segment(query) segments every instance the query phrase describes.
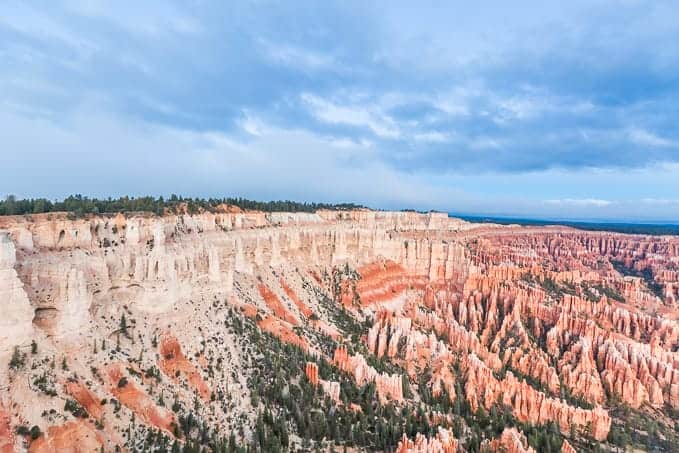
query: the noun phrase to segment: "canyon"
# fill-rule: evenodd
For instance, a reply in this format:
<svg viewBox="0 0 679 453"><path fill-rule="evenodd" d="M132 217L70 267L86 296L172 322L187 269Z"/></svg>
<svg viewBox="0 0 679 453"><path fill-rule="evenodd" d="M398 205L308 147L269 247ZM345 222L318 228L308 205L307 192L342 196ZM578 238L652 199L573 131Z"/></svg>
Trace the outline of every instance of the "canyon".
<svg viewBox="0 0 679 453"><path fill-rule="evenodd" d="M197 447L216 451L337 449L409 452L500 451L613 451L624 443L663 450L676 443L679 424L679 238L583 231L561 226L505 226L464 222L442 213L388 212L363 209L288 213L226 209L222 211L155 215L146 213L76 216L63 213L0 217L0 451L106 451ZM652 430L633 421L646 420Z"/></svg>

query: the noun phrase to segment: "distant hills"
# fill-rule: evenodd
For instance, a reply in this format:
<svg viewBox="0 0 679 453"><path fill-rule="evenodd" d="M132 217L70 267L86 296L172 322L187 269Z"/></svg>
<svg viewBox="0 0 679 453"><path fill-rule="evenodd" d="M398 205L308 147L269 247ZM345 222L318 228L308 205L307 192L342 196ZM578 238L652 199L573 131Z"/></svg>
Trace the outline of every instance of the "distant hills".
<svg viewBox="0 0 679 453"><path fill-rule="evenodd" d="M548 225L562 225L589 231L607 231L631 234L660 235L679 235L679 224L663 223L603 222L574 221L562 220L550 220L523 218L516 218L485 216L475 216L451 214L449 215L474 223L492 223L506 225L510 224L543 226Z"/></svg>

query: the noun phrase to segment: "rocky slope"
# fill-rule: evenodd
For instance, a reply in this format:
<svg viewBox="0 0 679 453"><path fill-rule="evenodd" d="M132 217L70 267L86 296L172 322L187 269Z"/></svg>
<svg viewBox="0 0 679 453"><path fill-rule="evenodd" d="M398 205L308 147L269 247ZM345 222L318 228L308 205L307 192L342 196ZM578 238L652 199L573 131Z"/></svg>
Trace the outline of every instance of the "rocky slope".
<svg viewBox="0 0 679 453"><path fill-rule="evenodd" d="M0 451L196 450L233 451L247 448L264 451L321 449L378 450L405 452L611 450L623 444L669 451L675 443L679 404L678 239L579 231L562 227L520 227L471 224L439 214L358 210L308 213L227 212L222 214L99 216L78 219L58 213L21 217L0 217L0 427Z"/></svg>

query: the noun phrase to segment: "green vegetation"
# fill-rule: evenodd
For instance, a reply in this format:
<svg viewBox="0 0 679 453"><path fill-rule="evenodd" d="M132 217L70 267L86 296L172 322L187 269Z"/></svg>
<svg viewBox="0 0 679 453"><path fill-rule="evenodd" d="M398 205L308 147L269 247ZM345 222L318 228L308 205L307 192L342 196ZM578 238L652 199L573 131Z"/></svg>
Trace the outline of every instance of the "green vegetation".
<svg viewBox="0 0 679 453"><path fill-rule="evenodd" d="M21 436L29 436L33 440L35 440L42 435L41 431L39 427L35 425L29 429L26 425L19 425L16 429L16 433Z"/></svg>
<svg viewBox="0 0 679 453"><path fill-rule="evenodd" d="M664 300L663 285L655 281L651 268L645 268L639 271L631 267L627 267L623 261L619 261L611 260L611 263L616 270L621 274L625 276L633 276L642 278L651 292L662 300Z"/></svg>
<svg viewBox="0 0 679 453"><path fill-rule="evenodd" d="M434 432L436 426L430 426L423 412L419 413L410 407L398 407L391 403L379 404L374 383L359 388L354 382L352 377L324 361L310 356L298 347L283 343L267 333L261 333L249 319L238 323L249 337L258 357L258 366L248 381L253 405L260 410L253 447L261 451L286 451L289 440L289 433L294 430L310 446L313 441L318 448L326 439L334 444L373 450L390 450L396 446L403 432L413 436L418 432ZM318 364L320 378L340 382L340 405L333 402L319 389L310 384L304 374L304 365L308 360ZM348 408L352 403L361 408L357 412Z"/></svg>
<svg viewBox="0 0 679 453"><path fill-rule="evenodd" d="M72 413L74 417L79 418L87 418L88 415L85 409L78 403L72 399L67 399L65 403L64 410Z"/></svg>
<svg viewBox="0 0 679 453"><path fill-rule="evenodd" d="M601 295L605 295L608 299L615 300L619 302L624 303L625 301L624 297L615 289L609 286L600 283L592 284L588 284L583 282L582 286L584 298L596 302L600 300Z"/></svg>
<svg viewBox="0 0 679 453"><path fill-rule="evenodd" d="M555 299L560 299L565 294L575 295L577 293L575 285L569 282L557 282L549 277L545 277L542 279L538 278L529 272L522 275L522 281L534 286L539 286L550 296Z"/></svg>
<svg viewBox="0 0 679 453"><path fill-rule="evenodd" d="M554 280L550 278L546 277L539 283L546 292L556 298L560 298L564 294L576 295L576 290L574 285L568 282L564 282L558 283Z"/></svg>
<svg viewBox="0 0 679 453"><path fill-rule="evenodd" d="M670 417L675 422L672 426L648 416L645 412L639 409L634 409L624 404L619 404L609 409L613 423L607 440L612 444L624 448L628 446L648 451L674 451L679 443L679 424L676 417Z"/></svg>
<svg viewBox="0 0 679 453"><path fill-rule="evenodd" d="M530 273L527 273L522 276L523 281L532 285L541 287L549 296L555 299L560 299L564 294L575 295L580 294L586 299L594 302L598 302L603 294L609 299L615 300L624 303L624 298L616 289L601 283L584 282L577 284L565 281L563 282L558 282L548 277L541 280Z"/></svg>
<svg viewBox="0 0 679 453"><path fill-rule="evenodd" d="M185 206L189 213L196 213L202 211L213 211L220 205L224 204L233 205L243 209L270 212L314 212L319 209L346 210L360 208L364 206L351 203L341 203L335 204L298 202L286 200L261 202L242 198L187 198L179 196L173 194L170 198L146 196L140 197L131 197L125 196L117 198L97 199L76 194L59 201L51 201L45 198L27 199L17 199L14 195L7 196L5 200L0 202L0 215L25 215L54 212L68 212L78 216L89 214L128 212L147 212L159 215L166 211L180 213L180 206Z"/></svg>
<svg viewBox="0 0 679 453"><path fill-rule="evenodd" d="M128 324L124 312L121 316L119 324L119 330L125 337L129 339L130 337L128 329Z"/></svg>
<svg viewBox="0 0 679 453"><path fill-rule="evenodd" d="M43 393L47 395L52 397L57 396L57 392L55 386L53 377L48 375L47 370L39 376L35 377L33 381L33 385L39 389Z"/></svg>
<svg viewBox="0 0 679 453"><path fill-rule="evenodd" d="M9 363L9 368L13 370L17 370L22 369L25 365L26 355L19 350L18 347L15 347Z"/></svg>
<svg viewBox="0 0 679 453"><path fill-rule="evenodd" d="M360 336L366 332L370 328L372 324L369 320L359 321L346 309L338 301L334 301L315 285L312 285L305 281L303 287L307 290L311 290L333 325L339 329L343 333L345 338L351 339L351 344L356 344L360 343Z"/></svg>

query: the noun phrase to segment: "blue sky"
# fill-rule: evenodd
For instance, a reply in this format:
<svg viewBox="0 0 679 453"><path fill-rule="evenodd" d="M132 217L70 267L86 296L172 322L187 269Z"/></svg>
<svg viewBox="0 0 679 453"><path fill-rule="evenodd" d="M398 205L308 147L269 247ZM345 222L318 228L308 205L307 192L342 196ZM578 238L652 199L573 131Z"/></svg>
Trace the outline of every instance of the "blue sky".
<svg viewBox="0 0 679 453"><path fill-rule="evenodd" d="M435 2L295 1L4 1L0 5L0 169L0 194L57 198L76 192L95 196L179 193L194 196L245 196L253 198L359 202L382 208L438 209L464 213L593 219L679 220L679 6L673 1L616 0Z"/></svg>

